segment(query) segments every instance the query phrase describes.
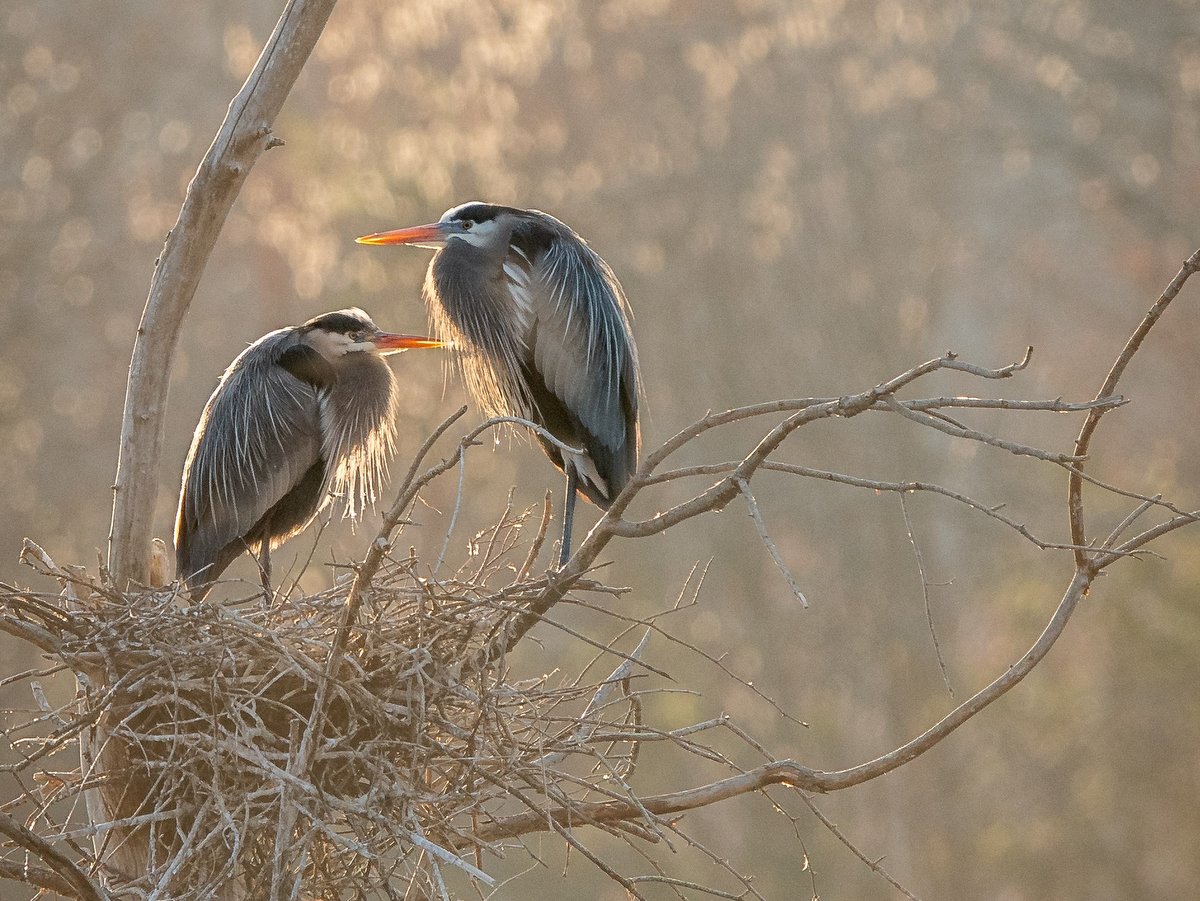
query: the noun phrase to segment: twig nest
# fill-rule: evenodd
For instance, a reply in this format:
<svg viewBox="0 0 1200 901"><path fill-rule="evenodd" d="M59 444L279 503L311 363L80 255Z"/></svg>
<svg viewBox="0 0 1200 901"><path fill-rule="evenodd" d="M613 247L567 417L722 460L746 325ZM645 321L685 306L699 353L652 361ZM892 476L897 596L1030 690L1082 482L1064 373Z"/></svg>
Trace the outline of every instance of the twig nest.
<svg viewBox="0 0 1200 901"><path fill-rule="evenodd" d="M587 700L596 685L550 689L543 679L516 683L503 680L504 654L495 644L546 588L545 580L493 589L485 582L516 567L500 567L443 582L415 576L412 560L381 567L349 627L337 677L321 692L331 650L345 618L352 577L319 595L295 598L265 611L257 593L238 603L191 605L170 589L122 595L97 580L86 580L87 606L58 598L52 603L30 593L3 603L57 638L61 658L81 675L84 778L43 780L44 792L92 792L94 835L111 891L139 898L163 887L170 898L266 897L285 875L303 873L304 897L331 898L378 891L383 885L437 884L439 868L456 867L487 883L474 852L493 847L475 836L480 825L512 811L512 798L530 793L531 772L545 781L548 749L565 759L572 732L562 721L573 698Z"/></svg>

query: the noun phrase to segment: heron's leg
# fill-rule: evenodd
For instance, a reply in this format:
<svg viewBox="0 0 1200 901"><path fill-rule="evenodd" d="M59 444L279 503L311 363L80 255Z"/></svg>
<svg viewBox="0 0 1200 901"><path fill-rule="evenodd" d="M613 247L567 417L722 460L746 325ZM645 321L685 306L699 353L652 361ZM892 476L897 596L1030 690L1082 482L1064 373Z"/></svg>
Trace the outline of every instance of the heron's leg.
<svg viewBox="0 0 1200 901"><path fill-rule="evenodd" d="M566 563L570 555L571 536L577 493L578 476L573 466L569 464L565 467L566 475L566 485L564 501L563 528L560 550L559 566L560 570Z"/></svg>
<svg viewBox="0 0 1200 901"><path fill-rule="evenodd" d="M263 599L264 606L268 608L273 604L273 593L271 587L271 565L270 552L271 532L270 528L271 512L269 511L263 518L261 525L258 561L264 594Z"/></svg>
<svg viewBox="0 0 1200 901"><path fill-rule="evenodd" d="M259 559L260 572L264 594L264 605L268 607L272 605L273 595L271 584L271 563L269 538L265 538L260 546Z"/></svg>

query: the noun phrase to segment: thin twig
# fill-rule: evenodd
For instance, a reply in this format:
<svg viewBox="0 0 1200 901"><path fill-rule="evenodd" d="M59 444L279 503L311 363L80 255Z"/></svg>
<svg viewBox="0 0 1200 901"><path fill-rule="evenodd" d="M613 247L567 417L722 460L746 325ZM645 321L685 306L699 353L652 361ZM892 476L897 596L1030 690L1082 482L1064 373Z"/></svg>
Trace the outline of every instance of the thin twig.
<svg viewBox="0 0 1200 901"><path fill-rule="evenodd" d="M875 492L909 493L918 491L938 494L969 507L1011 528L1040 549L1072 549L1073 546L1047 541L1038 537L1023 524L1002 513L1003 504L990 505L938 484L916 480L899 482L871 479L770 460L760 465L763 470L785 473L868 489ZM685 467L655 474L647 479L647 485L684 478L725 474L737 468L739 460Z"/></svg>
<svg viewBox="0 0 1200 901"><path fill-rule="evenodd" d="M461 453L458 457L458 477L454 505L439 554L432 569L432 572L435 576L443 564L462 504L466 464L466 455Z"/></svg>
<svg viewBox="0 0 1200 901"><path fill-rule="evenodd" d="M1142 345L1148 334L1178 294L1191 275L1200 270L1200 250L1196 250L1184 263L1175 277L1145 315L1125 344L1097 393L1097 398L1112 396L1125 370ZM1068 490L1068 509L1073 543L1080 548L1074 552L1077 567L1094 566L1088 552L1081 549L1088 544L1082 498L1082 464L1076 464L1070 475ZM1075 457L1086 457L1095 431L1108 408L1099 407L1090 411L1082 426L1075 443Z"/></svg>
<svg viewBox="0 0 1200 901"><path fill-rule="evenodd" d="M936 659L947 691L950 697L954 697L954 692L950 682L947 669L934 622L930 601L929 584L927 579L923 561L923 556L914 534L912 523L908 512L905 493L901 492L899 498L907 535L913 551L921 584L925 615L935 651Z"/></svg>
<svg viewBox="0 0 1200 901"><path fill-rule="evenodd" d="M920 899L903 886L882 867L879 859L873 860L869 858L842 832L840 828L819 809L807 792L797 792L813 814L837 839L874 872L878 874L897 890L911 901L920 901Z"/></svg>
<svg viewBox="0 0 1200 901"><path fill-rule="evenodd" d="M1068 464L1076 464L1083 461L1084 457L1053 452L1007 440L973 429L954 424L922 411L912 410L889 396L883 400L889 409L914 422L943 432L953 437L975 441L1004 450L1019 456L1029 456L1050 462Z"/></svg>
<svg viewBox="0 0 1200 901"><path fill-rule="evenodd" d="M1157 495L1144 501L1131 511L1111 530L1100 546L1104 550L1111 549L1119 538L1133 523L1162 499L1162 495Z"/></svg>
<svg viewBox="0 0 1200 901"><path fill-rule="evenodd" d="M750 517L753 521L760 538L766 547L776 566L784 577L794 597L800 602L801 606L808 609L809 603L786 564L769 534L762 516L748 482L745 478L737 478L736 483L746 501Z"/></svg>
<svg viewBox="0 0 1200 901"><path fill-rule="evenodd" d="M70 885L72 895L82 901L107 901L108 897L107 893L93 882L77 865L44 839L25 827L5 813L0 813L0 833L19 846L24 848L41 858L64 880Z"/></svg>
<svg viewBox="0 0 1200 901"><path fill-rule="evenodd" d="M530 545L528 553L524 562L518 571L512 584L518 584L526 580L544 543L547 533L552 514L552 493L547 489L543 499L542 513L537 532Z"/></svg>

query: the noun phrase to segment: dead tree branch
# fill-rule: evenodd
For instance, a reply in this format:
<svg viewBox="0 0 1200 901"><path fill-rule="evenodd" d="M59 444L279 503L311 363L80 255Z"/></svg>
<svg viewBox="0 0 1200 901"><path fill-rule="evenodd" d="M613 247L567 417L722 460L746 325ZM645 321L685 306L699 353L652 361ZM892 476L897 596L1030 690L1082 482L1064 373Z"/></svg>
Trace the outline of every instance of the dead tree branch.
<svg viewBox="0 0 1200 901"><path fill-rule="evenodd" d="M420 449L353 578L318 596L292 598L284 608L179 606L171 591L127 593L56 562L31 541L25 562L58 584L57 594L0 586L0 628L25 638L79 672L86 702L56 711L35 692L38 709L12 731L19 775L83 733L95 736L73 793L103 792L108 816L86 827L53 821L50 803L36 804L46 843L66 842L114 886L197 898L218 882L226 898L350 887L365 892L403 882L432 897L442 894L451 870L491 885L485 862L501 842L551 831L635 897L644 883L738 898L756 893L719 855L683 832L679 814L775 786L816 793L843 790L883 776L923 755L1019 684L1047 656L1102 570L1198 518L1158 496L1126 491L1082 471L1092 435L1086 431L1071 454L1014 442L950 418L948 409L1069 413L1095 420L1124 401L1112 391L1167 301L1160 300L1092 402L948 396L911 399L897 396L940 369L984 379L1010 378L1028 365L1031 357L992 370L944 354L855 395L772 401L703 416L647 455L631 483L586 536L564 568L532 576L549 521L549 503L520 512L510 499L496 525L478 531L482 551L447 578L392 553L421 491L461 466L486 430L503 426L537 429L525 420L491 419L466 432L436 464L427 460L466 410L448 416ZM725 713L670 730L644 721L648 694L685 690L647 659L647 638L626 652L636 625L690 649L793 719L788 710L736 675L721 658L672 636L658 621L687 609L687 585L674 605L641 618L611 608L622 589L600 585L593 575L612 539L651 536L744 497L760 539L799 598L799 588L768 532L751 483L762 470L892 493L927 491L996 521L1044 550L1072 551L1074 570L1049 621L1018 660L920 734L871 760L834 770L818 770L768 750ZM1070 471L1072 541L1039 538L1001 508L931 482L877 480L797 466L775 458L789 436L809 422L849 420L867 411ZM539 623L618 661L601 682L586 685L589 670L556 686L548 675L516 681L506 659ZM643 742L720 771L678 792L645 794L633 785ZM742 884L741 896L665 873L643 849L680 837ZM712 429L772 415L738 460L658 468ZM1083 543L1083 484L1134 502L1100 541ZM621 873L583 842L582 825L625 839L653 864L652 876ZM678 504L639 520L628 516L635 497L652 486L699 477L716 480ZM560 602L583 607L618 624L617 637L601 641L553 615ZM930 616L927 578L907 508L902 508ZM713 739L721 730L744 741L740 754ZM1198 252L1168 291L1173 298L1200 260ZM73 843L86 837L100 840L93 858ZM1134 526L1155 511L1171 511L1166 521ZM738 760L748 746L760 763L750 768Z"/></svg>
<svg viewBox="0 0 1200 901"><path fill-rule="evenodd" d="M1129 364L1142 346L1148 334L1178 294L1191 275L1200 270L1200 249L1185 261L1180 270L1158 299L1147 312L1122 349L1097 393L1097 399L1111 396ZM1096 569L1098 563L1105 558L1099 555L1092 557L1084 548L1088 543L1083 505L1083 467L1081 462L1071 470L1068 488L1068 503L1072 542L1077 548L1074 554L1077 567ZM1089 411L1075 443L1074 456L1086 457L1095 431L1108 408L1097 407ZM1178 524L1183 525L1193 520L1189 519Z"/></svg>
<svg viewBox="0 0 1200 901"><path fill-rule="evenodd" d="M107 901L108 895L100 888L72 861L43 838L14 820L6 813L0 812L0 834L44 860L52 869L48 872L36 867L22 875L22 881L29 881L41 888L50 889L84 901ZM9 871L7 866L0 874Z"/></svg>
<svg viewBox="0 0 1200 901"><path fill-rule="evenodd" d="M231 103L225 119L189 185L177 222L169 233L155 270L134 345L125 401L109 543L109 568L116 585L124 589L131 583L148 584L151 538L163 437L164 416L175 350L181 326L222 226L252 166L266 149L281 143L271 135L273 123L334 8L336 0L289 0L251 73Z"/></svg>

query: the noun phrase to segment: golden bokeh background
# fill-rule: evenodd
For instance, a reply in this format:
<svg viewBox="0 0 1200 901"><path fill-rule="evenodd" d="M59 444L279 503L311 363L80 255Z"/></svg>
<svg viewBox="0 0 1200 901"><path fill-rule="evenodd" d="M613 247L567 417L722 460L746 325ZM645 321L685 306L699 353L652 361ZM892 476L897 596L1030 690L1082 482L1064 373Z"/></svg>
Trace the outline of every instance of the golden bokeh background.
<svg viewBox="0 0 1200 901"><path fill-rule="evenodd" d="M549 210L584 234L620 275L633 307L646 387L645 441L652 447L708 410L777 398L857 392L949 348L982 365L1004 365L1035 345L1031 368L1006 384L939 376L918 391L1089 399L1138 318L1200 242L1200 5L1192 0L695 0L343 0L274 129L287 143L257 162L231 215L190 311L174 371L156 534L169 537L180 468L199 411L225 365L254 337L324 311L357 304L387 330L423 332L423 250L355 246L354 235L436 219L446 207L475 198ZM0 0L0 581L34 580L16 564L22 536L38 539L58 561L93 565L106 539L126 370L151 271L191 175L274 23L278 4ZM1098 585L1051 656L1022 686L924 757L885 779L818 801L855 843L922 899L1182 899L1200 883L1200 606L1196 532L1184 531L1158 547L1166 558L1127 563ZM696 563L712 562L698 604L669 623L809 725L793 725L716 668L663 641L648 656L696 693L658 697L647 714L668 729L726 711L777 754L828 770L872 759L925 729L952 707L934 656L917 569L898 498L763 472L754 484L768 527L813 607L798 608L739 502L661 537L612 545L606 580L635 589L617 602L635 616L670 606ZM934 497L907 499L951 682L960 701L1002 672L1036 638L1070 577L1070 555L1040 551L1001 526ZM881 416L808 426L787 444L781 459L873 478L935 480L1005 509L1045 539L1066 540L1065 473ZM1104 479L1197 508L1200 287L1189 285L1122 385L1134 402L1106 418L1091 465ZM810 897L814 883L822 898L895 898L896 894L798 806L798 832L760 796L690 814L692 832L749 874L766 899ZM505 440L470 456L449 561L462 561L472 533L496 520L513 485L518 507L533 506L559 478L535 448ZM404 395L398 471L433 426L465 399L430 353L396 360ZM561 840L532 839L547 865L500 889L496 899L624 897L577 855L564 878ZM1047 414L965 416L980 428L1067 452L1079 421ZM433 490L402 540L436 557L454 501L454 477ZM634 784L649 793L724 774L651 748ZM377 519L355 533L336 520L320 539L305 587L328 585L328 563L358 556ZM517 665L571 675L590 653L549 628ZM728 460L752 445L753 426L706 438L686 462ZM629 874L649 867L611 838L587 834L588 843ZM1093 493L1093 530L1101 534L1130 507ZM563 620L603 641L613 626L583 611L562 611ZM735 888L712 865L684 856L683 876ZM28 649L0 638L4 673L36 664ZM679 487L648 492L634 510L646 515L683 497ZM310 555L312 534L280 551L280 567ZM514 854L488 870L508 877L527 865ZM70 680L47 680L47 692L69 698ZM4 706L30 706L9 688ZM0 898L28 896L0 883Z"/></svg>

